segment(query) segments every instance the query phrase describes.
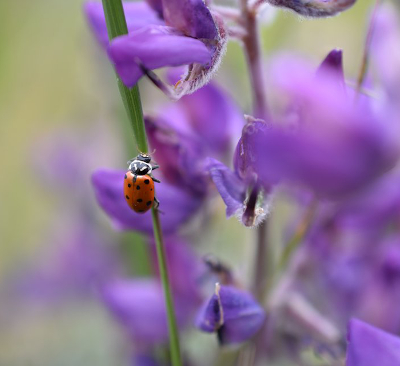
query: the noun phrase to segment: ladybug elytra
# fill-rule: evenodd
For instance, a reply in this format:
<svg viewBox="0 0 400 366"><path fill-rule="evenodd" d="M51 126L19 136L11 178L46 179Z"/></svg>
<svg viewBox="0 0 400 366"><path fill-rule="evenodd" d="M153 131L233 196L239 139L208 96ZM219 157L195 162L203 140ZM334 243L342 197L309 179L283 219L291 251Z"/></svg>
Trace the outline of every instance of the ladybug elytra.
<svg viewBox="0 0 400 366"><path fill-rule="evenodd" d="M159 202L155 196L155 191L154 182L161 182L155 178L151 176L152 170L156 169L160 166L150 164L151 160L150 156L143 154L139 154L138 156L128 162L129 166L128 170L124 178L124 193L126 201L130 208L139 213L145 213L152 207L155 202L158 208Z"/></svg>

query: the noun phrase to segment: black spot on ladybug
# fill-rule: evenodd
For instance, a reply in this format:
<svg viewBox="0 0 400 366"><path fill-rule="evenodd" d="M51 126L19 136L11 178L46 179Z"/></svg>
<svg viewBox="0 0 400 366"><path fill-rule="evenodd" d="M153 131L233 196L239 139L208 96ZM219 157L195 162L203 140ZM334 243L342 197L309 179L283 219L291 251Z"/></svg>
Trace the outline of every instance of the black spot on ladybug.
<svg viewBox="0 0 400 366"><path fill-rule="evenodd" d="M148 179L144 180L145 185L146 184L149 184L151 182L149 181L151 180Z"/></svg>
<svg viewBox="0 0 400 366"><path fill-rule="evenodd" d="M152 187L150 190L151 191L153 191Z"/></svg>
<svg viewBox="0 0 400 366"><path fill-rule="evenodd" d="M138 212L145 212L145 210L138 210Z"/></svg>
<svg viewBox="0 0 400 366"><path fill-rule="evenodd" d="M131 187L131 184L128 184L128 187Z"/></svg>
<svg viewBox="0 0 400 366"><path fill-rule="evenodd" d="M152 202L153 201L149 201L145 204L148 206L150 206Z"/></svg>
<svg viewBox="0 0 400 366"><path fill-rule="evenodd" d="M140 186L138 184L136 187L137 190L140 190Z"/></svg>
<svg viewBox="0 0 400 366"><path fill-rule="evenodd" d="M125 198L129 200L129 196L128 195L124 196L127 197Z"/></svg>
<svg viewBox="0 0 400 366"><path fill-rule="evenodd" d="M127 179L127 175L125 173L124 179Z"/></svg>
<svg viewBox="0 0 400 366"><path fill-rule="evenodd" d="M144 200L140 199L137 199L137 202L142 202Z"/></svg>

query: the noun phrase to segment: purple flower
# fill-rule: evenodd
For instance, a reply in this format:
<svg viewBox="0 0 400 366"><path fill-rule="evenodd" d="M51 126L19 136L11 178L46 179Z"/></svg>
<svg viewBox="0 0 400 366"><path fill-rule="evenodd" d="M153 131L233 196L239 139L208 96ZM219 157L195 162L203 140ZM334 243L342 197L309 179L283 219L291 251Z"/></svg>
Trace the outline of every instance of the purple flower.
<svg viewBox="0 0 400 366"><path fill-rule="evenodd" d="M394 335L385 332L368 324L356 319L352 319L349 323L348 330L348 345L346 362L346 366L374 366L378 365L383 366L396 366L400 364L400 338Z"/></svg>
<svg viewBox="0 0 400 366"><path fill-rule="evenodd" d="M231 344L243 342L252 337L261 327L265 319L265 313L261 306L255 301L249 293L237 289L231 286L221 286L217 283L215 293L210 300L206 302L196 318L196 326L203 331L212 333L217 332L219 340L221 344Z"/></svg>
<svg viewBox="0 0 400 366"><path fill-rule="evenodd" d="M264 0L272 5L292 10L299 14L309 17L329 17L337 14L349 8L355 4L356 0Z"/></svg>
<svg viewBox="0 0 400 366"><path fill-rule="evenodd" d="M348 97L340 82L334 79L333 75L341 75L336 72L325 72L321 68L315 77L315 71L304 63L297 61L292 58L279 58L270 70L273 76L276 93L281 92L288 102L288 113L282 116L279 124L275 121L268 122L267 128L256 130L253 134L253 129L243 130L251 150L248 154L252 160L251 166L263 184L274 184L281 181L293 183L308 188L320 197L337 198L353 193L369 184L382 174L394 166L398 158L397 128L392 120L385 120L384 116L373 113L370 108L354 104L354 100Z"/></svg>
<svg viewBox="0 0 400 366"><path fill-rule="evenodd" d="M165 300L159 279L120 279L109 282L103 289L103 300L105 305L127 332L130 337L139 345L153 345L167 342L168 336L167 320L165 306ZM174 239L167 239L166 244L166 249L168 264L170 271L170 280L173 292L178 325L182 328L187 324L192 314L199 304L200 298L199 288L197 282L202 273L201 263L191 251L187 243Z"/></svg>
<svg viewBox="0 0 400 366"><path fill-rule="evenodd" d="M151 70L169 66L190 65L187 72L176 85L174 91L177 99L198 89L210 80L211 75L218 66L225 48L226 38L223 24L218 18L214 18L202 0L187 0L183 1L170 0L161 2L151 2L152 8L144 3L137 3L133 6L125 4L129 34L115 38L108 47L108 53L119 75L126 86L131 87L136 84L143 74L142 66ZM107 45L107 36L104 16L102 12L101 4L89 2L85 7L85 11L93 30L101 44Z"/></svg>
<svg viewBox="0 0 400 366"><path fill-rule="evenodd" d="M103 209L112 220L114 225L119 229L124 230L133 230L142 232L146 234L152 235L153 231L151 215L151 211L140 216L129 208L126 202L123 192L123 178L126 171L99 169L92 174L92 183L94 188L97 201ZM202 202L201 198L186 192L176 186L171 185L166 182L163 182L156 186L156 196L160 202L160 210L165 214L161 216L161 223L164 234L176 232L180 226L189 220L197 211L200 207Z"/></svg>

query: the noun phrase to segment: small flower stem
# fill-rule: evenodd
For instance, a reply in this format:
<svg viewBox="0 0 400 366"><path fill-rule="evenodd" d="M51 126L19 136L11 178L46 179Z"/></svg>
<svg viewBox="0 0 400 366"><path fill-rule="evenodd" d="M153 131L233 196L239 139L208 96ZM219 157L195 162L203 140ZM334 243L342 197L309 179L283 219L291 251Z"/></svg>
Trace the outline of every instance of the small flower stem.
<svg viewBox="0 0 400 366"><path fill-rule="evenodd" d="M264 82L262 64L262 54L261 52L256 10L249 8L248 0L240 0L241 14L241 26L245 29L245 33L242 39L244 52L246 57L252 92L253 108L253 117L266 119L268 112L266 92ZM269 260L268 225L268 218L257 227L253 278L251 287L254 295L258 301L262 301L265 294L264 290L269 270L268 265ZM256 357L259 335L256 335L252 343L240 349L239 353L239 357L237 361L239 366L246 365L254 365Z"/></svg>
<svg viewBox="0 0 400 366"><path fill-rule="evenodd" d="M153 207L152 212L153 228L156 245L161 280L164 292L170 341L170 349L172 366L182 366L178 330L169 279L165 249L159 217L158 209ZM144 121L138 86L128 89L117 76L118 87L126 110L133 129L134 137L140 152L147 153L148 149L147 138L144 125ZM107 26L110 41L117 36L123 35L128 33L125 16L121 0L102 0Z"/></svg>
<svg viewBox="0 0 400 366"><path fill-rule="evenodd" d="M254 117L261 118L266 118L267 110L268 112L262 65L262 57L259 38L259 33L257 23L257 12L249 8L247 0L241 0L241 12L242 16L241 19L242 25L246 31L246 33L242 39L248 66L253 96L253 109Z"/></svg>
<svg viewBox="0 0 400 366"><path fill-rule="evenodd" d="M256 238L257 236L256 250L254 262L253 283L252 281L253 287L252 291L255 297L258 301L262 302L265 295L265 290L267 281L268 273L268 268L271 261L269 260L267 244L268 220L265 220L261 225L257 227Z"/></svg>
<svg viewBox="0 0 400 366"><path fill-rule="evenodd" d="M246 33L243 38L243 46L246 57L249 75L252 88L253 98L253 113L255 118L266 118L268 112L266 94L263 75L262 64L262 55L260 46L258 26L257 25L257 14L254 10L250 9L247 0L241 0L240 4L241 8L241 17L242 25L246 31ZM252 287L254 294L258 300L261 300L263 293L263 288L262 283L265 283L267 272L266 264L268 257L268 235L267 230L268 224L266 219L257 229L257 233L254 271Z"/></svg>
<svg viewBox="0 0 400 366"><path fill-rule="evenodd" d="M284 249L278 265L278 273L285 269L293 253L297 248L307 233L310 227L316 212L318 205L317 199L313 199L313 200L308 207L305 212L303 217L298 225L295 230L295 232L287 244Z"/></svg>
<svg viewBox="0 0 400 366"><path fill-rule="evenodd" d="M373 35L375 23L375 18L379 7L382 0L376 0L376 1L371 17L371 19L367 33L362 60L359 72L357 79L356 90L356 100L360 94L367 73L369 61L369 53Z"/></svg>

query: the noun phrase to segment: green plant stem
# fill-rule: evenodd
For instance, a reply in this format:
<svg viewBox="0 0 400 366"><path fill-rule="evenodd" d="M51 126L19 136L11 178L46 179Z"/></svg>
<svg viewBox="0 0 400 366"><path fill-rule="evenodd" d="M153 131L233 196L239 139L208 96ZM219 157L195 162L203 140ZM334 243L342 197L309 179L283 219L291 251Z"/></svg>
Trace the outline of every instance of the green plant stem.
<svg viewBox="0 0 400 366"><path fill-rule="evenodd" d="M165 297L170 343L171 362L173 366L182 366L178 331L169 279L165 250L159 216L158 209L153 206L152 211L153 228L156 245L160 275ZM127 113L132 126L135 140L139 151L143 153L148 153L148 146L139 91L137 84L132 88L127 88L117 76L118 87ZM109 37L110 41L114 38L128 33L124 12L121 0L102 0Z"/></svg>
<svg viewBox="0 0 400 366"><path fill-rule="evenodd" d="M165 247L163 244L162 232L159 219L159 213L157 209L153 208L152 213L154 235L156 244L157 253L160 275L162 282L166 304L167 316L170 340L171 348L170 346L172 365L175 366L182 365L179 341L178 331L172 295L170 285L166 258Z"/></svg>
<svg viewBox="0 0 400 366"><path fill-rule="evenodd" d="M306 210L302 219L296 229L294 234L288 242L284 249L278 265L278 273L282 272L283 269L285 269L292 255L307 233L310 227L316 212L318 205L318 199L314 199L310 204Z"/></svg>
<svg viewBox="0 0 400 366"><path fill-rule="evenodd" d="M370 22L367 33L363 54L356 85L356 101L360 93L368 70L369 58L369 53L375 26L375 20L377 12L380 5L383 0L376 0L374 8L372 13Z"/></svg>
<svg viewBox="0 0 400 366"><path fill-rule="evenodd" d="M139 151L146 154L148 151L148 146L144 123L142 108L139 90L137 84L132 88L127 88L117 75L118 86L123 102L124 106L129 118L133 131L136 144ZM109 38L111 40L119 36L127 34L128 31L122 4L121 0L102 0L106 21Z"/></svg>

